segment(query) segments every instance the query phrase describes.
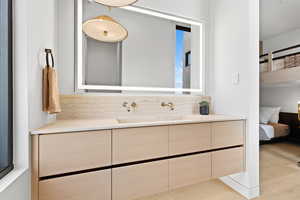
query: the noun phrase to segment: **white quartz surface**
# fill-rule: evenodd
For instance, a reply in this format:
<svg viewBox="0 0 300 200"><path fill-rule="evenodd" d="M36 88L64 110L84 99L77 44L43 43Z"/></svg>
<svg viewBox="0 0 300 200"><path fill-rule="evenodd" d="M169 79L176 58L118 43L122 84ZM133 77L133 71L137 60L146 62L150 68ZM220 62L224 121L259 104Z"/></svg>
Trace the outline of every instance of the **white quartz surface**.
<svg viewBox="0 0 300 200"><path fill-rule="evenodd" d="M52 123L46 125L36 130L31 131L31 134L44 134L65 133L83 131L91 131L113 129L129 128L144 127L155 126L174 125L178 124L201 123L227 121L245 120L245 118L239 116L217 115L210 115L206 116L202 115L191 115L187 116L163 116L147 117L143 117L112 119L96 119L74 120L58 120Z"/></svg>

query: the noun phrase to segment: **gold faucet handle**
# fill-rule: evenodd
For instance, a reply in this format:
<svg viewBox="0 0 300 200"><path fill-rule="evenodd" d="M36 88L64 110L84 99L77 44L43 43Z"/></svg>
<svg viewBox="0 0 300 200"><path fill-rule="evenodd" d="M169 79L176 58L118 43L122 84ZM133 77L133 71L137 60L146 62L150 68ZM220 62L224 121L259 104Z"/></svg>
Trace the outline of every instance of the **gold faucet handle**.
<svg viewBox="0 0 300 200"><path fill-rule="evenodd" d="M128 102L124 102L122 105L123 107L127 107L128 106Z"/></svg>
<svg viewBox="0 0 300 200"><path fill-rule="evenodd" d="M131 112L132 107L134 110L138 107L136 106L138 106L136 102L133 102L133 103L129 105L129 103L128 102L124 102L122 105L123 107L127 109L128 112Z"/></svg>
<svg viewBox="0 0 300 200"><path fill-rule="evenodd" d="M167 104L164 102L162 102L161 105L163 107L169 107L171 111L175 110L175 106L174 103L170 102Z"/></svg>
<svg viewBox="0 0 300 200"><path fill-rule="evenodd" d="M138 107L137 103L135 102L134 101L131 105L131 107L136 108Z"/></svg>
<svg viewBox="0 0 300 200"><path fill-rule="evenodd" d="M171 103L168 103L171 110L171 111L175 110L175 107L174 103L170 102Z"/></svg>

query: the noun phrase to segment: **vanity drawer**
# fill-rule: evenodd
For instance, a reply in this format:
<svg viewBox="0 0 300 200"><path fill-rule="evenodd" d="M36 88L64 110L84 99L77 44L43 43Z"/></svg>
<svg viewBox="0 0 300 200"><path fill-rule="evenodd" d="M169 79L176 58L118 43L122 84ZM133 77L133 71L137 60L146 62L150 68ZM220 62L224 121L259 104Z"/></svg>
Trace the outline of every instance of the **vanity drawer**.
<svg viewBox="0 0 300 200"><path fill-rule="evenodd" d="M168 162L167 160L161 161L143 164L113 169L112 174L112 189L113 193L112 196L112 200L131 200L156 194L168 191L168 183L169 185L168 176Z"/></svg>
<svg viewBox="0 0 300 200"><path fill-rule="evenodd" d="M132 128L130 129L119 129L113 130L113 164L127 163L130 162L168 156L168 126L161 126L159 127Z"/></svg>
<svg viewBox="0 0 300 200"><path fill-rule="evenodd" d="M69 172L73 172L82 170L102 167L111 165L111 131L94 131L91 132L67 133L63 134L41 135L39 139L39 177L43 177L53 175L61 174Z"/></svg>
<svg viewBox="0 0 300 200"><path fill-rule="evenodd" d="M84 200L82 199L91 200L111 200L111 170L101 171L88 173L77 175L69 176L41 181L39 183L39 200Z"/></svg>
<svg viewBox="0 0 300 200"><path fill-rule="evenodd" d="M202 181L209 180L211 177L211 155L210 153L206 153L204 154L194 155L186 157L172 159L169 161L170 189L172 190L177 188L195 184L200 182Z"/></svg>
<svg viewBox="0 0 300 200"><path fill-rule="evenodd" d="M229 122L220 122L212 123L212 147L215 148L220 148L238 145L243 145L244 143L244 121L233 121Z"/></svg>
<svg viewBox="0 0 300 200"><path fill-rule="evenodd" d="M238 173L244 171L244 148L240 147L242 148L236 148L225 150L214 152L212 154L212 176L216 178L233 174Z"/></svg>
<svg viewBox="0 0 300 200"><path fill-rule="evenodd" d="M201 124L192 124L180 125L170 126L170 145L169 149L170 151L170 155L182 154L187 153L202 151L211 149L211 125L208 123L205 123Z"/></svg>

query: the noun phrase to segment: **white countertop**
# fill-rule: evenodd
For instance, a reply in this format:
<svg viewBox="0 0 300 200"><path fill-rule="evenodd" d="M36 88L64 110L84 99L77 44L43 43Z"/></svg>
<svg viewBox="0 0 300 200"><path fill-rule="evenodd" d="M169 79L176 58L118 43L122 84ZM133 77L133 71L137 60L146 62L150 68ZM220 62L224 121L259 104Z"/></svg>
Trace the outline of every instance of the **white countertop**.
<svg viewBox="0 0 300 200"><path fill-rule="evenodd" d="M189 115L191 116L177 117L156 117L151 119L144 117L135 118L119 119L101 119L71 120L58 120L52 123L46 125L36 130L31 131L31 134L35 135L40 134L46 134L63 133L85 131L107 130L110 129L133 128L140 127L158 126L171 125L181 124L200 123L217 122L226 121L230 121L245 120L245 117L222 115L206 115L208 116L200 115Z"/></svg>

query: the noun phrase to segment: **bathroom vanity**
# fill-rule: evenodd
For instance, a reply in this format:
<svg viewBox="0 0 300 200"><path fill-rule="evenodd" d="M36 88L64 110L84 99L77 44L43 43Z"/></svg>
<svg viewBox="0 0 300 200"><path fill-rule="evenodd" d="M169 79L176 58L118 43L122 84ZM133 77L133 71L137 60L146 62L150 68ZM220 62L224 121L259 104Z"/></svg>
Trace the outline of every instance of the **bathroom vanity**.
<svg viewBox="0 0 300 200"><path fill-rule="evenodd" d="M246 122L245 118L220 115L199 116L199 103L205 101L213 112L211 98L205 96L206 80L205 67L208 53L205 44L209 44L206 36L207 28L205 21L184 16L180 13L170 13L160 10L132 6L111 10L92 1L76 0L63 4L61 8L63 20L59 20L59 50L60 64L63 68L59 75L62 112L57 117L57 121L32 132L32 200L132 200L170 191L204 181L245 171L245 132ZM128 30L128 37L120 42L108 43L91 38L82 27L84 23L95 20L100 15L97 19L115 20ZM109 34L105 29L104 36ZM219 100L219 104L224 102Z"/></svg>
<svg viewBox="0 0 300 200"><path fill-rule="evenodd" d="M206 180L243 172L245 167L245 122L244 118L216 115L203 116L195 115L190 116L162 118L156 121L148 119L133 119L73 120L60 120L45 127L32 132L32 200L55 200L59 199L70 200L79 200L83 199L94 200L130 200L165 192L178 188L198 183Z"/></svg>

